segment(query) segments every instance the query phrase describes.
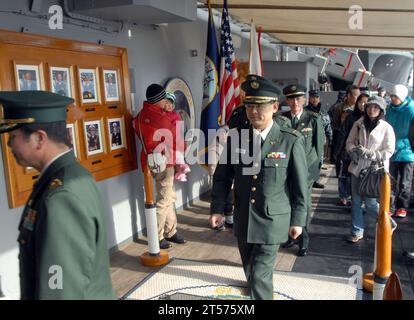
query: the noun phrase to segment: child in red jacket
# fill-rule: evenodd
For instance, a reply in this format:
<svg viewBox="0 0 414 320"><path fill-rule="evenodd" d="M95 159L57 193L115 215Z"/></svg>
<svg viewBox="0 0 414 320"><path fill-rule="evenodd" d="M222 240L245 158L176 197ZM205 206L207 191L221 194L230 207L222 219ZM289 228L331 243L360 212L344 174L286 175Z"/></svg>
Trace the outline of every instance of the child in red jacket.
<svg viewBox="0 0 414 320"><path fill-rule="evenodd" d="M175 176L175 180L183 182L187 181L187 177L186 174L192 170L189 167L185 162L184 157L184 153L185 145L183 146L177 146L176 153ZM170 119L173 126L176 126L177 121L182 121L181 117L179 116L177 112L173 111L175 107L176 99L175 95L173 93L167 92L166 98L170 103L166 104L166 106L164 110L167 114ZM184 133L177 130L176 134L182 136ZM176 140L181 140L180 138Z"/></svg>

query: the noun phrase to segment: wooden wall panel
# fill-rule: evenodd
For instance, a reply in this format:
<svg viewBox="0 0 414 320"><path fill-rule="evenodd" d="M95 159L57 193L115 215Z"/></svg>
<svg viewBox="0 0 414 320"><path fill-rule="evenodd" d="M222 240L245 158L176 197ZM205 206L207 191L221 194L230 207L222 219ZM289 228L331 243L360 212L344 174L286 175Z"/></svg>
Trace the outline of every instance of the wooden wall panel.
<svg viewBox="0 0 414 320"><path fill-rule="evenodd" d="M23 66L33 66L32 74L38 77L39 89L43 90L52 91L52 77L57 77L52 75L51 68L60 68L67 69L69 73L68 78L70 85L71 97L75 99L75 103L68 108L67 122L73 126L76 155L81 164L89 170L95 177L99 181L137 169L137 161L134 134L132 126L130 91L126 49L87 43L19 33L0 30L0 91L19 90L23 71L29 68ZM33 169L20 167L15 161L7 145L8 134L1 136L2 147L9 206L13 208L25 203L31 191L34 182L39 174ZM83 100L81 74L84 79L90 74L88 70L94 70L95 78L96 97L86 95ZM99 143L93 139L87 140L86 124L92 132L99 125L101 136ZM111 138L111 131L114 132L114 123L121 128L121 139L118 134ZM115 75L117 79L117 86L109 87L109 79ZM106 82L109 90L104 91ZM53 69L57 72L62 69Z"/></svg>

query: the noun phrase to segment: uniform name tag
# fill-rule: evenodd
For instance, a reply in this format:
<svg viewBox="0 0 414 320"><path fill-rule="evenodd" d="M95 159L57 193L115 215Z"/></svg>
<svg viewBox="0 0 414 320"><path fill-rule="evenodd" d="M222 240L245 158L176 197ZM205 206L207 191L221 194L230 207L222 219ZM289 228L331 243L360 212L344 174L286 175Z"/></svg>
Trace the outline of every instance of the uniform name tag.
<svg viewBox="0 0 414 320"><path fill-rule="evenodd" d="M35 222L36 222L37 216L37 211L34 210L30 208L25 218L23 223L23 227L28 230L33 231Z"/></svg>

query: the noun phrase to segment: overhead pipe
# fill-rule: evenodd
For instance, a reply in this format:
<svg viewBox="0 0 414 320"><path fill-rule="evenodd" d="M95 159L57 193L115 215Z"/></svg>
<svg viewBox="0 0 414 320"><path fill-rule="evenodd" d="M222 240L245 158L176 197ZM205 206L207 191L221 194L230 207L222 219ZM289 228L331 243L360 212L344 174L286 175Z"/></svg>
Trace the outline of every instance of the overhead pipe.
<svg viewBox="0 0 414 320"><path fill-rule="evenodd" d="M123 22L115 21L110 21L90 16L79 14L72 11L71 10L69 4L69 0L63 0L63 5L64 3L63 9L65 14L73 20L86 22L101 26L105 28L106 28L107 32L114 33L116 33L122 31L123 27ZM109 28L108 24L113 24Z"/></svg>
<svg viewBox="0 0 414 320"><path fill-rule="evenodd" d="M92 17L87 17L90 19L84 20L87 16L75 14L68 9L66 11L66 0L65 0L63 10L66 15L63 19L63 22L73 25L81 27L86 27L94 30L112 34L115 33L119 33L123 28L123 22L107 21L103 20ZM32 11L16 9L0 9L0 13L6 13L24 16L41 20L48 20L50 15L45 13L39 13L36 11ZM115 28L107 26L109 23L116 24ZM22 30L26 30L26 28L22 28ZM80 16L83 19L79 19ZM98 22L102 21L102 23Z"/></svg>

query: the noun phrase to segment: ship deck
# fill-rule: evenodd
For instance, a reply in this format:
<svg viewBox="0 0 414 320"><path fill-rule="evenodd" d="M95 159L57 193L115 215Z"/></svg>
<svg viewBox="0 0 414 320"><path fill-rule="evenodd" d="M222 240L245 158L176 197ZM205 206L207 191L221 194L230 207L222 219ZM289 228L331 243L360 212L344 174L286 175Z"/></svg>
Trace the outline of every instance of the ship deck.
<svg viewBox="0 0 414 320"><path fill-rule="evenodd" d="M358 270L364 273L372 272L374 261L374 244L375 220L366 218L367 222L364 239L355 244L348 243L345 239L349 233L351 218L350 207L340 207L335 205L338 200L337 191L337 180L334 175L334 169L333 165L326 165L327 169L321 171L321 182L325 184L325 189L313 189L312 199L314 211L310 227L310 235L309 254L305 257L296 257L297 247L279 250L275 266L275 271L282 271L348 278L352 277ZM178 212L178 224L179 232L189 241L185 244L174 244L168 251L170 258L175 258L224 265L241 267L241 262L235 238L231 230L219 231L210 229L208 224L209 210L209 194L204 194L199 200L190 203ZM148 250L146 239L142 238L133 241L111 255L111 274L114 287L120 299L122 297L150 274L160 269L142 266L138 257ZM403 292L403 299L414 299L414 263L408 261L401 253L405 250L414 250L414 225L413 210L410 210L406 218L397 220L398 226L393 235L392 260L392 268L399 276ZM364 293L363 299L372 299L371 294Z"/></svg>

